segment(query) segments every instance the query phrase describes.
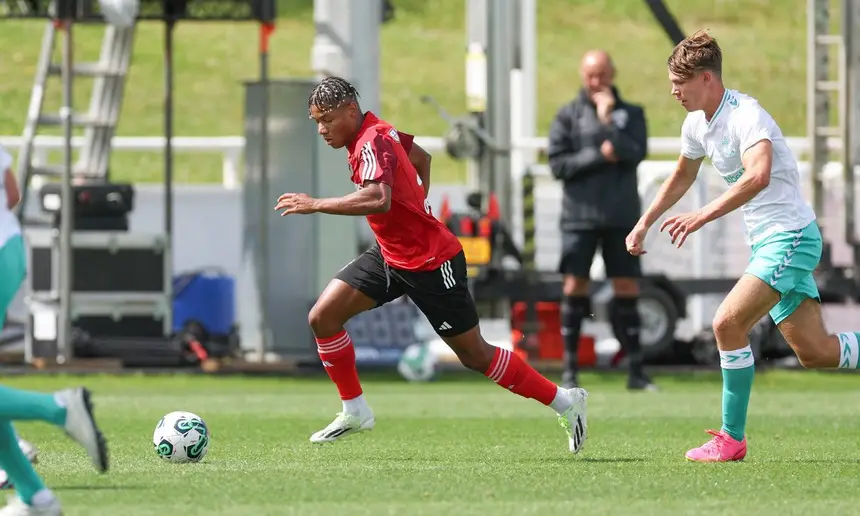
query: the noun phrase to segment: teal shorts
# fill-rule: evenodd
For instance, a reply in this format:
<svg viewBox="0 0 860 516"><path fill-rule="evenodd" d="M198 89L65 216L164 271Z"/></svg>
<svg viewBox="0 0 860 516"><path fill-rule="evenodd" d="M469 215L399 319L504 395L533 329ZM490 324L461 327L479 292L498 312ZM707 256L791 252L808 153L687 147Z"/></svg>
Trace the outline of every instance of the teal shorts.
<svg viewBox="0 0 860 516"><path fill-rule="evenodd" d="M3 326L8 308L14 299L26 275L26 257L24 243L21 235L15 235L0 248L0 329Z"/></svg>
<svg viewBox="0 0 860 516"><path fill-rule="evenodd" d="M794 312L806 297L820 301L819 291L812 273L817 266L822 254L822 237L817 223L814 221L803 229L792 231L775 233L752 247L752 253L745 273L758 277L779 293L781 299L769 312L774 322L778 324Z"/></svg>

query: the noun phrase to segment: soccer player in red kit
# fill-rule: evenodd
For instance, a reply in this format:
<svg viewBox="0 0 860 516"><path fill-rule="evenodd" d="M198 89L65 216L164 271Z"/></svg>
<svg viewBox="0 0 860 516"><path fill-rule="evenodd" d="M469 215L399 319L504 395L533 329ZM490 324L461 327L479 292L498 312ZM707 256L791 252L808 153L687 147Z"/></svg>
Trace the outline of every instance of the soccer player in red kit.
<svg viewBox="0 0 860 516"><path fill-rule="evenodd" d="M331 442L354 433L372 429L375 423L374 415L366 400L357 374L354 347L343 325L355 315L407 295L430 321L437 333L454 351L463 365L486 376L501 386L523 397L535 399L554 410L569 439L569 451L579 453L587 434L586 406L587 392L582 388L563 389L541 375L516 354L488 344L480 333L477 311L467 285L466 262L460 241L431 214L426 198L429 187L429 155L413 142L413 137L396 129L370 112L361 112L356 89L343 78L328 77L315 86L309 97L309 115L317 124L319 133L330 147L337 149L346 147L356 191L339 198L316 199L301 193L284 193L274 209L283 211L281 215L319 213L366 217L377 241L364 253L345 266L329 284L310 311L309 318L323 365L339 392L344 407L331 424L311 436L311 442Z"/></svg>

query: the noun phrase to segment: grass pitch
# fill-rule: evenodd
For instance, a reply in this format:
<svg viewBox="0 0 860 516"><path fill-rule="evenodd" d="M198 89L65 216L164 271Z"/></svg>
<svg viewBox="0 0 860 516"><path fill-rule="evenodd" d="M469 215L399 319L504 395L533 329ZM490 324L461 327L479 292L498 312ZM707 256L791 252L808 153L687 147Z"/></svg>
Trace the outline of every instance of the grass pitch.
<svg viewBox="0 0 860 516"><path fill-rule="evenodd" d="M62 498L69 516L182 514L187 515L425 515L628 514L665 516L669 514L760 515L856 514L860 431L857 402L860 386L855 375L804 372L766 372L756 378L748 428L750 452L745 463L697 464L685 462L683 452L708 438L703 429L719 426L721 385L718 373L658 377L663 393L627 393L621 376L587 374L582 378L590 390L589 441L580 456L569 455L565 437L548 408L508 393L480 377L451 376L435 383L414 385L386 378L366 379L365 389L377 415L377 429L329 446L309 444L308 435L328 423L340 405L328 379L266 379L179 377L35 377L6 379L11 386L48 390L82 382L92 387L98 416L111 445L112 469L105 477L94 473L85 455L52 427L34 424L20 424L18 430L42 449L38 470ZM214 439L204 463L180 466L163 463L155 456L149 439L159 418L171 410L190 410L206 418Z"/></svg>

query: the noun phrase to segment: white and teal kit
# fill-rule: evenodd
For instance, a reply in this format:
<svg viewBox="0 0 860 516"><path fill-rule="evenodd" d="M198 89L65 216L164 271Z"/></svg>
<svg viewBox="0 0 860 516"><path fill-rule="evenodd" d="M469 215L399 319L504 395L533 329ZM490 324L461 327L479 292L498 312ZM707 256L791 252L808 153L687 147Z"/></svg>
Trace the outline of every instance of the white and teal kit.
<svg viewBox="0 0 860 516"><path fill-rule="evenodd" d="M757 142L765 139L771 141L773 150L771 177L769 185L741 208L745 224L745 237L752 250L749 264L745 272L760 278L781 294L781 301L769 312L776 324L789 316L805 297L820 299L812 273L818 264L822 251L822 240L815 214L802 196L798 166L779 127L767 111L753 98L733 90L725 90L719 106L711 120L707 121L703 111L690 112L682 126L682 155L691 159L706 157L730 187L744 174L742 158L744 152Z"/></svg>
<svg viewBox="0 0 860 516"><path fill-rule="evenodd" d="M13 162L12 158L4 148L0 145L0 327L2 327L8 309L23 281L26 273L26 256L20 227L16 215L7 207L5 186L6 170L11 167Z"/></svg>

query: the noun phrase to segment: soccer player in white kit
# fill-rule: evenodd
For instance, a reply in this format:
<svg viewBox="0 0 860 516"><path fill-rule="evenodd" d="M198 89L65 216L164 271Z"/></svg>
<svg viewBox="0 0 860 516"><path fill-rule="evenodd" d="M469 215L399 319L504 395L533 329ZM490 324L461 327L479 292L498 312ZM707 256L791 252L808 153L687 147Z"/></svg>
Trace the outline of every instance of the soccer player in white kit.
<svg viewBox="0 0 860 516"><path fill-rule="evenodd" d="M823 324L818 290L812 274L821 257L822 241L815 214L802 197L798 167L777 124L756 99L724 87L721 74L722 52L716 40L701 30L678 44L667 61L672 94L688 112L682 127L682 149L677 166L627 239L628 252L638 255L645 254L644 239L649 228L686 193L696 179L703 157L707 157L729 187L722 195L697 211L668 217L660 227L677 247L702 226L740 208L744 216L746 241L753 251L747 269L717 310L712 324L719 351L723 378L722 427L720 431L709 430L712 440L685 453L688 460L703 462L741 461L747 453L745 426L754 373L754 355L747 341L750 330L764 315L770 315L804 367L858 369L858 333L828 334Z"/></svg>
<svg viewBox="0 0 860 516"><path fill-rule="evenodd" d="M0 466L16 490L16 495L5 508L0 509L0 516L60 516L62 512L59 502L37 474L19 443L12 425L12 421L29 420L40 420L57 426L84 448L100 472L108 470L108 457L106 443L93 418L89 392L84 388L70 389L50 394L26 391L0 386ZM3 323L7 310L26 276L25 248L18 221L11 209L21 200L14 174L11 170L12 157L0 146L0 328Z"/></svg>

